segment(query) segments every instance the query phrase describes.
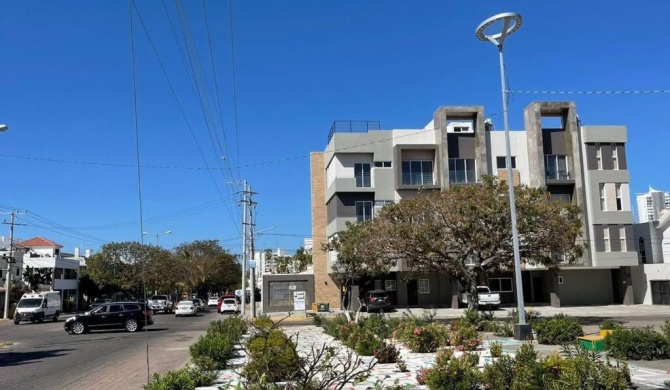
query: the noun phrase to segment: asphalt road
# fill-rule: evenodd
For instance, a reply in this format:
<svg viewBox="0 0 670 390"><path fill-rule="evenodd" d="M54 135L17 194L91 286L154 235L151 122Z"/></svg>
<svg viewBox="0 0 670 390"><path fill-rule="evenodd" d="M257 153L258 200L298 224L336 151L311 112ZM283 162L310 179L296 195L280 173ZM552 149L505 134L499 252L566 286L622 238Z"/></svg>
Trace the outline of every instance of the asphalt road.
<svg viewBox="0 0 670 390"><path fill-rule="evenodd" d="M28 389L140 389L147 381L147 341L150 373L177 369L188 361L188 348L206 329L210 321L221 317L215 309L200 314L196 317L177 317L169 314L158 314L154 316L154 325L145 328L147 332L128 333L124 330L100 330L81 335L70 335L63 330L64 317L55 323L49 322L38 324L24 322L17 326L8 321L0 321L0 389L24 390ZM13 344L2 348L3 342Z"/></svg>

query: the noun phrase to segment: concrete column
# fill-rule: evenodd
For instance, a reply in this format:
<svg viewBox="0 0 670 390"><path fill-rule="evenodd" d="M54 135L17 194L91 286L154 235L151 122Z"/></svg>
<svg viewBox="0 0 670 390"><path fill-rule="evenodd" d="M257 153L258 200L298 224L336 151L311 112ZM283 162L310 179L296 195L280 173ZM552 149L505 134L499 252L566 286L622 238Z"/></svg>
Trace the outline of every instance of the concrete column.
<svg viewBox="0 0 670 390"><path fill-rule="evenodd" d="M622 289L624 295L622 305L632 305L635 303L634 296L634 291L632 277L631 267L621 267L620 270Z"/></svg>
<svg viewBox="0 0 670 390"><path fill-rule="evenodd" d="M458 283L455 279L450 281L451 291L451 308L454 309L458 309L459 307L459 296Z"/></svg>
<svg viewBox="0 0 670 390"><path fill-rule="evenodd" d="M549 277L551 278L550 283L550 301L551 307L561 307L560 292L559 278L557 273L549 271Z"/></svg>

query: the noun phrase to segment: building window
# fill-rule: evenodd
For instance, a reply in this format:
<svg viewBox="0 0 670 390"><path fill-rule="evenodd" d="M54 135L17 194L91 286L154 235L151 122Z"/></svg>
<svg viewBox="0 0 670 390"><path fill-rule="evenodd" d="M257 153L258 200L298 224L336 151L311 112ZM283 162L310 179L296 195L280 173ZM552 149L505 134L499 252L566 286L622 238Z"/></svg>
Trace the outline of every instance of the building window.
<svg viewBox="0 0 670 390"><path fill-rule="evenodd" d="M566 203L571 203L571 195L569 194L550 194L550 198L556 200Z"/></svg>
<svg viewBox="0 0 670 390"><path fill-rule="evenodd" d="M621 184L617 183L615 184L616 190L616 198L617 210L619 211L623 211L622 204Z"/></svg>
<svg viewBox="0 0 670 390"><path fill-rule="evenodd" d="M600 205L601 211L606 211L607 209L606 204L606 200L605 185L606 184L602 183L599 185L600 193Z"/></svg>
<svg viewBox="0 0 670 390"><path fill-rule="evenodd" d="M646 256L645 243L644 238L640 237L639 240L639 250L640 256L642 263L646 263Z"/></svg>
<svg viewBox="0 0 670 390"><path fill-rule="evenodd" d="M545 155L545 160L546 178L552 180L570 180L570 175L569 170L567 164L567 155Z"/></svg>
<svg viewBox="0 0 670 390"><path fill-rule="evenodd" d="M596 154L597 169L601 170L603 169L602 158L602 152L601 145L598 143L595 144Z"/></svg>
<svg viewBox="0 0 670 390"><path fill-rule="evenodd" d="M449 179L451 183L475 183L477 179L476 176L475 159L449 159Z"/></svg>
<svg viewBox="0 0 670 390"><path fill-rule="evenodd" d="M356 201L355 204L357 221L360 222L370 220L372 219L372 201Z"/></svg>
<svg viewBox="0 0 670 390"><path fill-rule="evenodd" d="M419 279L418 282L418 293L421 294L430 294L430 286L429 279Z"/></svg>
<svg viewBox="0 0 670 390"><path fill-rule="evenodd" d="M626 231L625 226L621 225L619 227L619 232L620 244L621 252L627 252L626 237Z"/></svg>
<svg viewBox="0 0 670 390"><path fill-rule="evenodd" d="M612 153L613 169L615 170L619 170L618 153L616 144L612 144Z"/></svg>
<svg viewBox="0 0 670 390"><path fill-rule="evenodd" d="M377 290L381 290L382 288L382 280L375 280L374 283L374 289Z"/></svg>
<svg viewBox="0 0 670 390"><path fill-rule="evenodd" d="M513 285L512 278L508 277L503 278L489 278L489 287L491 292L506 293L513 292Z"/></svg>
<svg viewBox="0 0 670 390"><path fill-rule="evenodd" d="M611 252L610 237L609 229L609 225L604 225L603 228L603 236L604 246L605 252Z"/></svg>
<svg viewBox="0 0 670 390"><path fill-rule="evenodd" d="M416 160L412 161L402 161L402 185L434 185L433 174L433 161L425 160Z"/></svg>
<svg viewBox="0 0 670 390"><path fill-rule="evenodd" d="M392 166L392 162L390 161L376 161L375 160L374 165L376 168L391 168Z"/></svg>
<svg viewBox="0 0 670 390"><path fill-rule="evenodd" d="M670 281L666 280L657 280L653 281L650 281L651 286L652 298L652 304L670 305Z"/></svg>
<svg viewBox="0 0 670 390"><path fill-rule="evenodd" d="M371 187L371 168L370 163L354 163L354 172L356 183L356 187Z"/></svg>
<svg viewBox="0 0 670 390"><path fill-rule="evenodd" d="M397 289L397 284L396 280L385 280L385 291L396 291Z"/></svg>
<svg viewBox="0 0 670 390"><path fill-rule="evenodd" d="M499 169L506 169L506 156L498 156L496 157L497 167ZM516 169L516 158L515 156L511 156L511 161L512 169Z"/></svg>

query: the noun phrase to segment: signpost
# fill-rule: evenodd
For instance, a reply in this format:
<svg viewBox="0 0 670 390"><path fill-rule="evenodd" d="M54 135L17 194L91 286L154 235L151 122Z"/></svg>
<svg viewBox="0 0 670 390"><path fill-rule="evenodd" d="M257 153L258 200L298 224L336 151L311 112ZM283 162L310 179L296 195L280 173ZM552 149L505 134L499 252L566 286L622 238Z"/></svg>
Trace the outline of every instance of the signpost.
<svg viewBox="0 0 670 390"><path fill-rule="evenodd" d="M295 291L293 292L294 304L294 310L297 311L306 311L305 298L305 291Z"/></svg>

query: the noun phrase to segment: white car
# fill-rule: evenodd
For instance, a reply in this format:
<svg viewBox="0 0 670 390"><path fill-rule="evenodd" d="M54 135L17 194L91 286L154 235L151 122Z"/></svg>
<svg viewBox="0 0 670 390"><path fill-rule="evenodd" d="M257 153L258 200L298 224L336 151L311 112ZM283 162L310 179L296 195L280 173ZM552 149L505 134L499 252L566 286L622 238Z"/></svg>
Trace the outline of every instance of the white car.
<svg viewBox="0 0 670 390"><path fill-rule="evenodd" d="M207 305L210 306L218 306L218 301L219 297L215 295L210 295L212 296L209 296Z"/></svg>
<svg viewBox="0 0 670 390"><path fill-rule="evenodd" d="M175 316L178 317L186 315L193 316L197 315L197 313L198 307L194 304L193 300L189 300L187 301L181 301L179 302L175 311Z"/></svg>
<svg viewBox="0 0 670 390"><path fill-rule="evenodd" d="M205 307L202 300L198 298L197 298L192 299L192 300L197 309L198 312L203 312L205 311Z"/></svg>
<svg viewBox="0 0 670 390"><path fill-rule="evenodd" d="M237 303L237 300L233 298L226 298L222 301L221 308L221 314L228 312L236 313L239 311L239 307Z"/></svg>

